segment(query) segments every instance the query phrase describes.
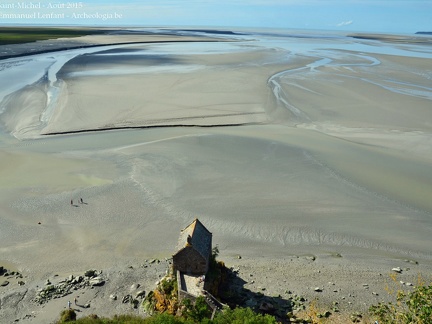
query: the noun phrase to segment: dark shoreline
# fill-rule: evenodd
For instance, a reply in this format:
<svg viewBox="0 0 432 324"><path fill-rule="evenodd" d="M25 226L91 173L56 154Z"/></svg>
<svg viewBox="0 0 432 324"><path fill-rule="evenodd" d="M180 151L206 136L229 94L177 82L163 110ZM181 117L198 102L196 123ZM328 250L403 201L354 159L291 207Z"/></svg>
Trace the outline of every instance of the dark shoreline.
<svg viewBox="0 0 432 324"><path fill-rule="evenodd" d="M357 34L348 34L347 36L355 39L379 41L392 43L409 44L432 44L432 37L419 36L413 35L414 36L404 35L398 35L376 34L364 34L361 33Z"/></svg>
<svg viewBox="0 0 432 324"><path fill-rule="evenodd" d="M0 54L0 61L12 58L16 58L35 55L43 54L62 51L78 49L99 47L103 47L120 45L137 44L149 44L172 43L184 43L189 42L187 43L198 42L222 42L220 41L226 42L231 40L213 40L207 39L209 40L169 40L151 41L147 41L121 42L102 44L77 45L75 46L61 46L56 48L50 49L41 50L10 55L8 54L4 55ZM10 44L13 45L21 45L19 44ZM24 43L27 44L32 44L30 43Z"/></svg>
<svg viewBox="0 0 432 324"><path fill-rule="evenodd" d="M135 31L121 28L117 29L110 28L108 29L86 27L88 28L46 27L37 28L29 27L0 27L0 37L3 33L5 36L4 44L0 42L0 61L5 59L16 58L25 56L42 54L60 51L87 48L91 48L99 46L108 46L134 44L180 42L224 42L237 41L233 39L219 38L211 36L220 34L231 35L242 35L231 31L206 30L209 36L199 35L182 35L175 32L188 31L192 31L201 32L201 30L172 30L153 32L142 30ZM111 37L144 36L165 36L180 39L164 40L156 40L132 41L101 43L96 44L92 42L80 41L79 38L86 36L106 36ZM8 35L12 35L8 43ZM195 39L181 39L186 37ZM20 36L25 37L20 40ZM13 52L9 47L13 47Z"/></svg>

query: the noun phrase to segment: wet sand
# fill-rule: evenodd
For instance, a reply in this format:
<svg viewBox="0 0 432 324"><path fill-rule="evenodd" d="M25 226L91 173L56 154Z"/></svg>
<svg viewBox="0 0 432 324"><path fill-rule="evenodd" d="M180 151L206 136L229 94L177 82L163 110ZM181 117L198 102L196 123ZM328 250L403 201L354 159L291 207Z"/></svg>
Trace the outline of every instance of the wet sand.
<svg viewBox="0 0 432 324"><path fill-rule="evenodd" d="M365 307L385 297L385 278L394 266L406 266L405 260L415 261L404 274L411 282L419 274L428 279L432 272L431 234L432 228L431 117L430 58L324 49L312 52L294 53L285 48L265 46L249 41L244 42L188 44L128 45L118 48L103 48L79 55L72 54L50 74L9 94L1 102L0 175L0 262L7 262L26 275L29 289L55 273L73 273L91 268L123 270L125 264L141 264L143 259L171 257L179 231L197 216L212 233L223 261L243 269L245 278L253 271L272 294L285 287L312 298L317 295L312 288L336 280L344 296L349 290L358 297L346 304L346 311ZM367 278L373 278L379 298L361 286ZM29 56L29 60L52 66L51 58ZM321 300L331 303L336 298L330 289L321 295ZM11 290L10 286L0 291L3 302ZM7 319L24 315L9 309ZM263 287L256 284L250 288L258 291ZM91 312L104 311L102 304ZM54 320L58 313L42 318Z"/></svg>

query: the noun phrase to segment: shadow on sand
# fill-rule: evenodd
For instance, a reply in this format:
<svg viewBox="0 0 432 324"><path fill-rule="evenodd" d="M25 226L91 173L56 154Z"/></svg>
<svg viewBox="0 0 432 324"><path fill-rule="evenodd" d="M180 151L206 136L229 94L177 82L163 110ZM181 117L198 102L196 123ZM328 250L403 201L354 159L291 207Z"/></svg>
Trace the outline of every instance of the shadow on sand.
<svg viewBox="0 0 432 324"><path fill-rule="evenodd" d="M223 284L219 286L218 293L220 300L231 308L240 307L247 307L253 309L255 312L275 316L278 321L282 323L290 323L287 314L293 311L294 307L299 307L299 301L293 299L294 295L284 298L281 296L267 296L264 294L265 290L263 287L263 292L254 292L246 288L245 286L247 282L238 276L238 272L232 269L225 268L225 279ZM300 297L300 303L305 300Z"/></svg>

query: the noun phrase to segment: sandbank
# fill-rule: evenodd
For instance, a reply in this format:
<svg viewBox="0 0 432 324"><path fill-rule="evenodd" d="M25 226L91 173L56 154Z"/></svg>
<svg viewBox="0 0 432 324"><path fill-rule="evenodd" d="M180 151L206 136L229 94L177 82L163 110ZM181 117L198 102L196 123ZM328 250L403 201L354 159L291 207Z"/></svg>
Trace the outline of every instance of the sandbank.
<svg viewBox="0 0 432 324"><path fill-rule="evenodd" d="M138 282L147 290L164 272L177 240L179 231L197 216L212 233L222 261L238 270L249 290L289 298L285 291L290 290L326 305L338 300L343 311L366 310L370 304L391 299L385 290L391 269L398 266L404 268L399 280L416 283L417 275L430 279L432 264L431 244L432 206L428 195L432 192L431 160L430 86L428 82L430 59L326 50L314 55L293 54L282 48L267 48L247 42L206 48L206 42L189 51L177 52L175 46L135 44L77 55L61 67L53 84L44 78L11 94L2 101L0 152L0 262L23 273L25 285L18 287L16 280L0 292L5 321L20 319L31 312L33 321L53 321L68 302L66 296L42 308L29 302L37 289L56 274L76 274L92 268L105 270L112 280L94 296L91 291L79 291L93 306L79 314L109 315L113 312L136 312L117 301L114 307L106 302L114 291L124 295L131 285ZM52 110L47 110L48 93L53 86L59 90ZM144 260L154 258L163 260L149 273L144 271ZM119 35L109 41L124 43ZM148 127L126 131L127 127Z"/></svg>

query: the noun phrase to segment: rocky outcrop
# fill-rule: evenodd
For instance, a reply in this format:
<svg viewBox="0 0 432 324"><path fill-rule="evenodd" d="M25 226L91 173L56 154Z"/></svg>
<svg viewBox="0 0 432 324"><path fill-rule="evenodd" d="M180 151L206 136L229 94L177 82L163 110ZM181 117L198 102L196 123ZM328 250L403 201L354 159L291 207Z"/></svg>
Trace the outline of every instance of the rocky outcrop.
<svg viewBox="0 0 432 324"><path fill-rule="evenodd" d="M103 286L105 284L105 280L103 278L98 276L99 277L96 277L92 278L88 281L91 286Z"/></svg>
<svg viewBox="0 0 432 324"><path fill-rule="evenodd" d="M0 266L0 276L4 277L5 279L4 281L0 280L0 287L4 287L9 286L9 284L17 282L18 285L21 286L25 285L25 282L21 280L18 280L23 278L22 274L16 271L10 271L8 270L2 266Z"/></svg>
<svg viewBox="0 0 432 324"><path fill-rule="evenodd" d="M142 306L145 312L150 315L156 312L162 313L166 312L170 314L176 314L179 306L178 304L177 291L177 283L176 278L169 274L158 282L156 289L148 294L143 301ZM145 291L137 292L137 297L145 297Z"/></svg>
<svg viewBox="0 0 432 324"><path fill-rule="evenodd" d="M104 285L106 280L103 276L101 271L92 270L88 270L83 275L75 276L71 275L63 280L60 281L56 284L52 284L48 279L46 282L46 287L39 289L34 300L37 304L43 304L53 299L60 298L71 294L75 291L82 288L100 286Z"/></svg>

